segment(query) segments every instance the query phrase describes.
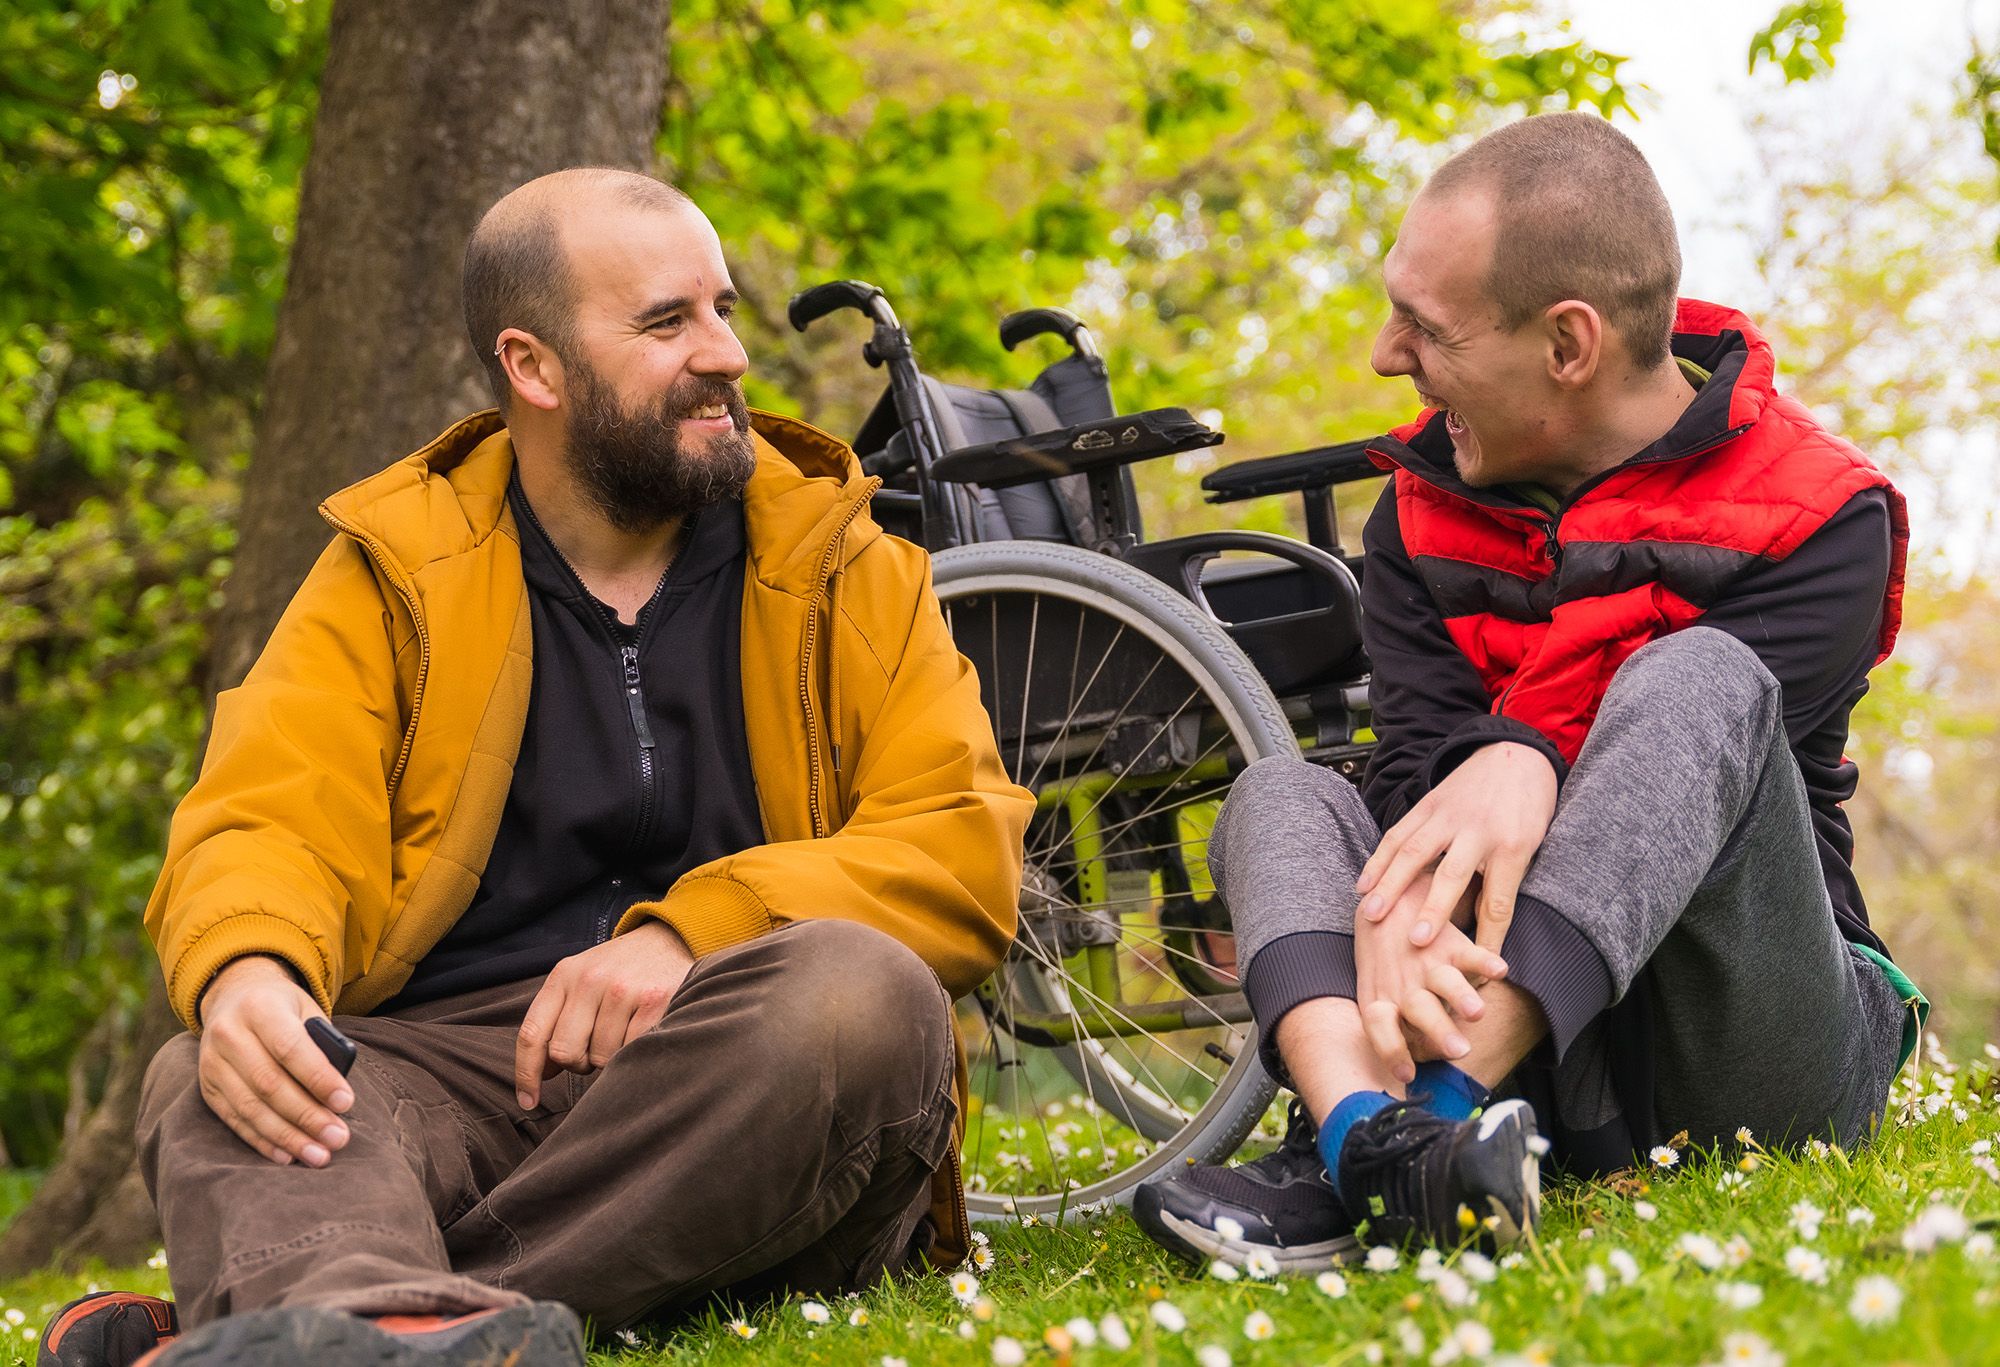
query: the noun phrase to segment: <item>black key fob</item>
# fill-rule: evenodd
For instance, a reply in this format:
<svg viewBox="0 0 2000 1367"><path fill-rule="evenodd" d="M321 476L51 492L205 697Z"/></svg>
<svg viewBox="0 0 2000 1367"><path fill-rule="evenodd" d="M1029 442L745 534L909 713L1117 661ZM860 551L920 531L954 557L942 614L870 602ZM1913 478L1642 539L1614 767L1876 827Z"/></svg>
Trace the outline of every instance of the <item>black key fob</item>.
<svg viewBox="0 0 2000 1367"><path fill-rule="evenodd" d="M358 1046L325 1017L313 1017L306 1022L307 1033L326 1058L345 1077L352 1067L358 1054Z"/></svg>

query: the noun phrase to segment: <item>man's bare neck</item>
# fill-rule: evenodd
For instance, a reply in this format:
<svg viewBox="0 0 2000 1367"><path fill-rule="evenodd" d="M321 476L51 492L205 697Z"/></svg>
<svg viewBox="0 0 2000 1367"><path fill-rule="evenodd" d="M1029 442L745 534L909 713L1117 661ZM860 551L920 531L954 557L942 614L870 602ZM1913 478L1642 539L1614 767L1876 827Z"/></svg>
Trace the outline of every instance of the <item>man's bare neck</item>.
<svg viewBox="0 0 2000 1367"><path fill-rule="evenodd" d="M1670 363L1647 377L1645 384L1608 407L1598 419L1579 428L1572 448L1580 454L1560 479L1548 481L1548 486L1564 497L1586 481L1623 463L1659 440L1677 424L1697 393L1676 364Z"/></svg>
<svg viewBox="0 0 2000 1367"><path fill-rule="evenodd" d="M677 552L684 519L678 516L645 531L628 532L613 525L568 475L560 452L522 452L516 444L522 488L544 532L593 596L616 612L622 622L635 621L639 609L649 601Z"/></svg>

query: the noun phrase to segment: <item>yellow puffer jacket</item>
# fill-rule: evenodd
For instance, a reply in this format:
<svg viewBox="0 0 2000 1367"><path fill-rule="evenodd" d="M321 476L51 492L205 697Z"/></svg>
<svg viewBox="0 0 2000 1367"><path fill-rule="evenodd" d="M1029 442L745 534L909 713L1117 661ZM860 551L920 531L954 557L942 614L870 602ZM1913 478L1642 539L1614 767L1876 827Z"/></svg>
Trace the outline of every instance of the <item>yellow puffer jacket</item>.
<svg viewBox="0 0 2000 1367"><path fill-rule="evenodd" d="M174 816L165 865L145 913L175 1011L193 1029L201 991L230 959L260 952L288 960L327 1011L364 1014L389 999L470 903L498 828L526 718L532 667L530 618L516 528L505 498L514 450L497 412L461 420L422 450L325 501L320 511L336 532L242 685L220 695L201 776ZM802 918L844 918L877 927L913 949L957 998L993 971L1014 936L1024 831L1033 800L1003 772L972 668L949 641L922 549L883 533L866 514L875 487L844 444L797 420L755 413L757 468L744 494L748 556L741 621L743 710L766 843L690 871L659 901L633 907L619 933L653 915L674 926L697 957ZM967 1233L955 1151L934 1192L942 1263L963 1255Z"/></svg>

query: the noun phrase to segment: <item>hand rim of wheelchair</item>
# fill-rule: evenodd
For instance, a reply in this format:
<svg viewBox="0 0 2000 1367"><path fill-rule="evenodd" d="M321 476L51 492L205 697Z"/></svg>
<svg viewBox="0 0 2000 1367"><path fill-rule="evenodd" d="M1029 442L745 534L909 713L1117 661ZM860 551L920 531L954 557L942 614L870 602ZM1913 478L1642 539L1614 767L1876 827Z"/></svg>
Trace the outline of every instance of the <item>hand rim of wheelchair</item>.
<svg viewBox="0 0 2000 1367"><path fill-rule="evenodd" d="M1036 594L1097 614L1144 639L1181 670L1220 717L1244 763L1271 754L1299 755L1297 740L1277 701L1249 661L1216 623L1156 579L1102 555L1048 543L988 542L942 551L933 560L937 594L949 617L953 607L992 593ZM1146 1152L1105 1175L1066 1191L1053 1164L1044 1169L1046 1191L977 1189L978 1176L1007 1178L1007 1174L974 1171L967 1201L973 1218L1047 1217L1088 1202L1126 1201L1141 1182L1185 1161L1216 1161L1233 1152L1265 1113L1275 1089L1257 1057L1255 1026L1239 1003L1242 1033L1229 1062L1200 1106L1177 1122L1155 1107L1149 1124L1127 1124L1146 1141ZM1120 1066L1102 1036L1042 1046L1015 1038L1006 1046L988 1025L993 1073L1004 1067L1000 1054L1038 1048L1056 1059L1068 1076L1064 1093L1077 1083L1097 1102L1100 1089L1113 1094L1117 1108L1098 1103L1102 1115L1131 1122L1149 1116L1139 1088L1122 1090L1114 1071ZM1017 992L1057 1009L1068 1008L1071 989L1090 995L1080 979L1059 980L1033 948L1020 943L981 992ZM1028 1083L1034 1119L1021 1110L1017 1074L1014 1125L1046 1125L1042 1099ZM986 1159L973 1130L982 1120L968 1116L967 1164ZM1088 1012L1099 1023L1118 1011L1108 1002ZM967 1061L974 1077L990 1056L985 1051ZM1008 710L995 681L995 697L1002 717ZM1181 1008L1189 1020L1210 1007ZM1023 881L1031 887L1038 874L1032 863ZM981 1117L995 1114L989 1101L981 1100ZM1024 715L1033 694L1017 700ZM1091 696L1089 685L1069 703Z"/></svg>

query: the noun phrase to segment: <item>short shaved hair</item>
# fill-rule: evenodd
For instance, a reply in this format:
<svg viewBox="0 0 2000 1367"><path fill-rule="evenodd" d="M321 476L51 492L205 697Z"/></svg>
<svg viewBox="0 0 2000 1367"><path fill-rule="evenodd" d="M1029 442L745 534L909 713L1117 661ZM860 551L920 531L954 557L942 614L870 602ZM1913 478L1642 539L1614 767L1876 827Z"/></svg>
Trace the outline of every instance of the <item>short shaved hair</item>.
<svg viewBox="0 0 2000 1367"><path fill-rule="evenodd" d="M1636 145L1603 118L1575 111L1531 116L1492 132L1447 162L1426 185L1423 194L1486 190L1494 192L1496 229L1488 289L1508 328L1517 328L1557 301L1574 298L1590 304L1623 338L1636 363L1648 369L1669 361L1682 260L1672 213L1652 169Z"/></svg>
<svg viewBox="0 0 2000 1367"><path fill-rule="evenodd" d="M508 407L512 388L495 350L500 332L516 327L547 343L564 362L571 358L576 302L574 280L562 241L560 212L564 203L594 193L631 207L666 211L693 204L680 189L650 176L611 167L581 167L551 173L516 188L489 208L473 231L464 254L461 285L462 305L469 338L502 412Z"/></svg>

